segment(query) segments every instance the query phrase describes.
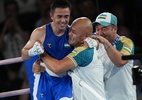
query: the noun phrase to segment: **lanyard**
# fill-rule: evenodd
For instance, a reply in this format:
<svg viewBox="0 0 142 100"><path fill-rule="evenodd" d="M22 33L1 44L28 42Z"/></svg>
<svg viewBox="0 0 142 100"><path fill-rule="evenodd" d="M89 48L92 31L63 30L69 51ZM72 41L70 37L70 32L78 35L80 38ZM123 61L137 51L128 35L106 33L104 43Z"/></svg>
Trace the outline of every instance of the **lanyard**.
<svg viewBox="0 0 142 100"><path fill-rule="evenodd" d="M119 41L120 37L118 34L116 38L113 43L114 44L115 44Z"/></svg>

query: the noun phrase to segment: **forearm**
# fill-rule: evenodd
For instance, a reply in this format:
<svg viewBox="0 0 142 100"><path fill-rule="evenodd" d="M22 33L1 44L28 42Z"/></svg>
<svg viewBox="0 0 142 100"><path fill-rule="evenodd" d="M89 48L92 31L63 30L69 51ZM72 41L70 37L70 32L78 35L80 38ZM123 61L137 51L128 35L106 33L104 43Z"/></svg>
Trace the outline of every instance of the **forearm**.
<svg viewBox="0 0 142 100"><path fill-rule="evenodd" d="M31 58L28 54L28 50L27 50L23 48L22 51L22 55L21 56L23 60L27 60Z"/></svg>
<svg viewBox="0 0 142 100"><path fill-rule="evenodd" d="M61 60L56 60L58 59L53 58L49 55L46 53L45 53L41 55L41 58L47 67L52 71L57 74L58 74L68 71L70 69L74 68L75 65L74 64L72 60L69 59L71 58L66 57Z"/></svg>
<svg viewBox="0 0 142 100"><path fill-rule="evenodd" d="M58 70L59 66L59 61L51 57L46 53L45 53L40 56L40 57L45 64L47 68L51 70L52 71L57 74L61 73L59 69Z"/></svg>
<svg viewBox="0 0 142 100"><path fill-rule="evenodd" d="M120 51L116 50L117 49L113 47L110 43L111 42L106 42L105 41L104 46L108 55L110 59L116 66L120 67L127 63L129 61L125 60L122 60L122 57L123 55Z"/></svg>

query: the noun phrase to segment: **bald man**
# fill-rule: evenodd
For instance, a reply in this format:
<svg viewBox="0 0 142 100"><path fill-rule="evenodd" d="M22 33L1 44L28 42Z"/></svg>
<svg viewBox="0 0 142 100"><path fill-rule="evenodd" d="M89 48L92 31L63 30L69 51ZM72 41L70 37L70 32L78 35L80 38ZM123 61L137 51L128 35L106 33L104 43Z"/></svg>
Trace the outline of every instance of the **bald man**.
<svg viewBox="0 0 142 100"><path fill-rule="evenodd" d="M41 58L44 63L45 63L46 67L47 68L54 72L54 73L59 74L63 72L68 71L68 73L72 78L73 85L72 83L73 88L74 100L106 100L105 96L103 78L103 66L100 59L98 58L98 54L95 47L93 48L88 48L86 44L84 41L87 37L91 37L92 36L93 28L91 21L88 18L84 17L80 17L73 21L73 22L71 25L69 33L69 41L68 39L69 44L73 46L75 49L69 54L64 58L62 60L58 60L53 58L47 54L45 53L41 55ZM38 73L45 67L39 66L40 62L39 60L35 62L33 66L33 71L36 73ZM64 90L67 91L69 90Z"/></svg>

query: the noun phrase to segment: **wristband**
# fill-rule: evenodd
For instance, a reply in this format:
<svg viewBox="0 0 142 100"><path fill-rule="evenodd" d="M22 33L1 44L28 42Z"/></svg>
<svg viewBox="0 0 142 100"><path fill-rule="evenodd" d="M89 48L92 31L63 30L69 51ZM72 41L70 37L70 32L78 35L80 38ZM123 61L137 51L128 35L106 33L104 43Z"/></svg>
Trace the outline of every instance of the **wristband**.
<svg viewBox="0 0 142 100"><path fill-rule="evenodd" d="M105 49L105 50L109 49L112 45L110 43Z"/></svg>

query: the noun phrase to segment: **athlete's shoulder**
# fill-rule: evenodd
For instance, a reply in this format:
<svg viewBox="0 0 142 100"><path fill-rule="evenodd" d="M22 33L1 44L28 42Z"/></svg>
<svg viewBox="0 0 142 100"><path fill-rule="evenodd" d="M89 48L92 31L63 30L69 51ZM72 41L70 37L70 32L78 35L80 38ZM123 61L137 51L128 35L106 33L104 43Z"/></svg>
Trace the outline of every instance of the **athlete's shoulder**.
<svg viewBox="0 0 142 100"><path fill-rule="evenodd" d="M120 41L123 43L121 51L122 52L125 54L130 55L128 54L133 54L134 52L134 45L133 41L129 38L124 36L121 36Z"/></svg>
<svg viewBox="0 0 142 100"><path fill-rule="evenodd" d="M44 33L45 33L46 29L46 26L44 24L43 26L35 28L32 33L33 34L39 35L38 34L40 35Z"/></svg>
<svg viewBox="0 0 142 100"><path fill-rule="evenodd" d="M45 36L45 34L46 28L44 24L43 26L35 28L31 34L30 38L35 40L39 40Z"/></svg>
<svg viewBox="0 0 142 100"><path fill-rule="evenodd" d="M81 55L83 58L83 56L88 57L89 54L93 54L94 50L94 48L90 48L82 47L78 47L74 49L69 55L73 57Z"/></svg>
<svg viewBox="0 0 142 100"><path fill-rule="evenodd" d="M86 50L88 48L86 48L82 46L80 47L78 47L73 50L71 54L75 56L80 53Z"/></svg>
<svg viewBox="0 0 142 100"><path fill-rule="evenodd" d="M94 48L88 48L82 47L78 47L74 49L68 56L71 60L72 58L72 62L73 60L76 64L77 65L81 67L84 67L88 65L88 63L89 65L91 61L92 61L94 53Z"/></svg>
<svg viewBox="0 0 142 100"><path fill-rule="evenodd" d="M129 38L125 36L120 36L120 41L129 43L133 43L133 41Z"/></svg>

